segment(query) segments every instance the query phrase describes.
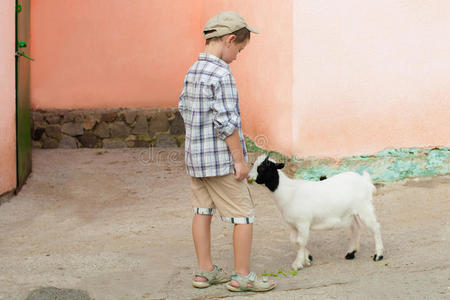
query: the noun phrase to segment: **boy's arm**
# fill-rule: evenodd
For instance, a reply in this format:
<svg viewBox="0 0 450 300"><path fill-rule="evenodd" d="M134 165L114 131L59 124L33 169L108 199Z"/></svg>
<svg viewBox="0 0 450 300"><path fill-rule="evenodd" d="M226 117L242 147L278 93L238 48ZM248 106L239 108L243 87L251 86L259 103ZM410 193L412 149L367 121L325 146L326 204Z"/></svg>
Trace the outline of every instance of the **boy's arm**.
<svg viewBox="0 0 450 300"><path fill-rule="evenodd" d="M234 160L235 177L238 181L247 178L249 170L244 159L243 151L239 135L240 116L237 110L238 102L238 97L236 87L231 74L222 78L216 88L215 94L216 98L213 105L214 122L215 132L219 138L225 141Z"/></svg>
<svg viewBox="0 0 450 300"><path fill-rule="evenodd" d="M244 159L242 148L237 128L232 134L225 138L225 141L232 155L234 161L235 175L236 180L242 181L248 177L249 170L247 165Z"/></svg>
<svg viewBox="0 0 450 300"><path fill-rule="evenodd" d="M184 87L179 98L178 109L182 116L183 118L183 114L185 107L184 99L185 93L185 89Z"/></svg>

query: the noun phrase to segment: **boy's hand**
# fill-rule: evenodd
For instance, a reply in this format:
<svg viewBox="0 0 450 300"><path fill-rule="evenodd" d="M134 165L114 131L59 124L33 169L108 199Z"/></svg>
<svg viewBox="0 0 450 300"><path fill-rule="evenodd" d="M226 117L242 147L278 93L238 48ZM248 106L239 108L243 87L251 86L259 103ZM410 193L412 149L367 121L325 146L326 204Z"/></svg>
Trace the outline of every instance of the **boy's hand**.
<svg viewBox="0 0 450 300"><path fill-rule="evenodd" d="M248 167L244 159L242 147L240 141L238 130L237 129L225 139L234 161L235 179L240 181L245 179L248 177L249 171Z"/></svg>
<svg viewBox="0 0 450 300"><path fill-rule="evenodd" d="M247 164L244 162L236 162L234 163L235 175L235 179L239 181L241 181L248 178L249 170Z"/></svg>

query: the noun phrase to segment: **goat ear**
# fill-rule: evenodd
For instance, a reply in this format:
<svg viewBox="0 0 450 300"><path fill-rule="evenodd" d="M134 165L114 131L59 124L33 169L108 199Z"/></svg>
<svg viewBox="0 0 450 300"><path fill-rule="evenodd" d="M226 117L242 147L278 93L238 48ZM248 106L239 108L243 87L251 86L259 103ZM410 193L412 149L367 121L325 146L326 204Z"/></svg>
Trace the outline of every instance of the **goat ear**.
<svg viewBox="0 0 450 300"><path fill-rule="evenodd" d="M275 165L277 169L281 169L284 168L285 164L284 166L284 163L278 163Z"/></svg>

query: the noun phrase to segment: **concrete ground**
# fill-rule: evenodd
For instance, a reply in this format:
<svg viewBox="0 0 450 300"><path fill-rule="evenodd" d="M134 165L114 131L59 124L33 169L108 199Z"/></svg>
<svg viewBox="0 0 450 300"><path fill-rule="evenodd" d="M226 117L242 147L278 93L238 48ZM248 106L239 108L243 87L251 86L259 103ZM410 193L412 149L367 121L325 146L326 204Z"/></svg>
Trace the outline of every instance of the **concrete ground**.
<svg viewBox="0 0 450 300"><path fill-rule="evenodd" d="M191 214L189 179L184 171L183 152L178 149L119 149L115 150L93 149L71 150L33 150L33 173L19 194L0 206L0 300L23 300L34 290L43 287L83 290L94 300L182 299L450 299L450 226L450 176L406 180L381 186L375 195L374 202L382 230L385 249L385 260L373 263L374 245L372 234L366 228L361 238L361 248L354 261L344 260L349 235L348 230L318 231L312 233L309 246L314 258L313 265L302 270L295 276L289 274L276 277L278 285L274 291L264 294L232 294L222 285L200 290L191 287L191 278L196 262L191 235ZM289 241L289 232L266 187L253 184L250 189L257 205L251 268L258 273L287 271L297 252ZM213 222L212 252L216 264L230 270L233 266L232 247L232 226L214 217Z"/></svg>

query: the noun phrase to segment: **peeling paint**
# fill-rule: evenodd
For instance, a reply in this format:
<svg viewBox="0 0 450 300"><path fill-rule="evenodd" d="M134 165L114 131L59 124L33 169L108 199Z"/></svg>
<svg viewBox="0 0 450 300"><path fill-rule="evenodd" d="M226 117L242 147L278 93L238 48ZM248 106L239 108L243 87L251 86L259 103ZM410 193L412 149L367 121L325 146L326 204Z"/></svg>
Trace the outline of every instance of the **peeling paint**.
<svg viewBox="0 0 450 300"><path fill-rule="evenodd" d="M371 155L362 155L342 158L338 159L309 157L300 159L292 157L292 158L276 153L273 156L278 160L282 160L288 164L297 178L302 178L308 180L319 180L321 176L325 176L330 177L336 174L347 171L354 171L361 173L365 170L371 174L374 182L389 182L411 177L432 176L450 174L450 147L434 148L419 148L415 147L410 148L386 149L375 154ZM267 153L270 151L259 149L250 139L246 139L249 151Z"/></svg>

